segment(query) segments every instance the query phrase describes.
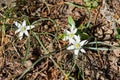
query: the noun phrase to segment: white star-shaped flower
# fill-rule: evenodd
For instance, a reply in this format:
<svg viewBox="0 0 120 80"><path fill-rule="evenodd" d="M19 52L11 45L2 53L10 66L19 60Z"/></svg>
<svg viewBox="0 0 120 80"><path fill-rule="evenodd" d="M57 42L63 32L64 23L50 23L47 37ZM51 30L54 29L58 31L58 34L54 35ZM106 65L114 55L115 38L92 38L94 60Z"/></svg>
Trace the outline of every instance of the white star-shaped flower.
<svg viewBox="0 0 120 80"><path fill-rule="evenodd" d="M88 41L86 40L80 41L80 39L79 34L77 37L75 34L74 39L71 39L71 41L72 45L67 48L67 50L74 50L75 57L76 56L77 56L80 50L82 53L86 53L86 52L83 48L84 45L87 44Z"/></svg>
<svg viewBox="0 0 120 80"><path fill-rule="evenodd" d="M73 26L71 26L70 29L70 31L66 30L64 30L64 32L66 35L63 39L64 41L69 40L69 43L71 43L73 38L74 37L76 32L77 32L77 28L76 28Z"/></svg>
<svg viewBox="0 0 120 80"><path fill-rule="evenodd" d="M18 23L19 22L14 22L15 24L18 28L15 32L15 34L18 33L20 34L18 35L20 40L23 38L23 34L24 34L29 37L29 35L28 30L29 30L35 27L36 26L32 25L26 26L26 21L24 20L22 24Z"/></svg>

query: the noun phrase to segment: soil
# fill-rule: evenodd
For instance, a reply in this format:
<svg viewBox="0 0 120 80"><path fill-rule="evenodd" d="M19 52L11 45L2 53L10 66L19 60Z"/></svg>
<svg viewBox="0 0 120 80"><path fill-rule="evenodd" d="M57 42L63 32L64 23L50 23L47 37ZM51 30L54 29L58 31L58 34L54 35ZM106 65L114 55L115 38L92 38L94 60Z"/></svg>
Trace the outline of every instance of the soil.
<svg viewBox="0 0 120 80"><path fill-rule="evenodd" d="M26 60L24 64L22 64L26 51L27 43L26 37L23 38L25 39L20 40L16 40L16 38L13 21L15 20L19 21L20 20L21 21L26 18L28 18L31 24L34 21L38 21L36 25L35 29L33 29L34 32L41 33L47 32L52 34L53 35L45 34L41 34L37 37L41 40L45 47L50 53L52 57L65 73L67 73L71 70L70 76L75 80L120 80L120 48L119 48L112 50L106 50L98 51L86 49L87 53L86 54L79 54L77 61L76 59L76 64L73 70L71 71L73 65L74 65L73 51L69 51L65 48L68 44L69 43L61 40L57 40L53 37L57 34L58 36L62 35L64 29L67 29L68 23L67 18L68 20L68 16L72 16L72 17L75 21L77 28L81 24L87 24L89 16L86 9L84 8L78 8L71 5L66 4L65 2L71 2L80 5L85 5L85 3L81 0L26 0L25 2L21 0L14 0L17 2L15 3L11 3L11 0L8 1L2 2L0 9L0 16L4 14L4 11L8 10L12 8L13 12L12 13L8 15L13 17L15 18L9 18L6 22L13 25L7 26L5 34L4 34L0 32L0 80L18 80L25 70L30 68L31 69L25 74L24 74L20 80L73 80L68 78L70 77L64 75L60 69L56 66L50 57L49 57L36 40L31 33L30 42L29 52L26 59ZM91 15L91 22L90 20L91 27L88 34L89 35L93 37L95 37L89 40L90 41L94 41L95 39L99 41L107 43L111 45L118 46L119 39L115 39L116 32L116 28L120 28L120 0L98 0L98 6L90 11ZM55 20L56 24L49 20L43 20L39 22L38 20L43 19L50 19ZM34 64L37 60L41 58L42 56L42 59L38 63ZM83 78L82 73L84 73L84 79ZM23 16L27 14L27 17ZM83 62L84 64L84 68L82 68L83 66ZM84 62L83 59L83 55L84 55ZM30 66L32 65L35 65L31 67ZM4 36L4 41L3 39Z"/></svg>

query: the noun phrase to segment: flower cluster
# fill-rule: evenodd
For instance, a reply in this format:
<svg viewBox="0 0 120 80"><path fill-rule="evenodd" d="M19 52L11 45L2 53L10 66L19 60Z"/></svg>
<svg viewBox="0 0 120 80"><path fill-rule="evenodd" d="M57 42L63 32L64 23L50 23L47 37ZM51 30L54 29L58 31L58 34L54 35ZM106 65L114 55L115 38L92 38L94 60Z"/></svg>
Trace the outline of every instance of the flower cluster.
<svg viewBox="0 0 120 80"><path fill-rule="evenodd" d="M23 38L23 34L24 34L29 37L29 35L28 30L29 30L35 27L36 26L32 25L26 26L26 21L24 20L22 24L18 23L19 22L14 22L16 27L18 28L15 32L15 34L18 33L20 34L18 35L20 40Z"/></svg>
<svg viewBox="0 0 120 80"><path fill-rule="evenodd" d="M74 50L75 57L76 55L77 57L80 50L82 53L86 53L86 52L83 48L83 46L87 44L88 41L86 40L81 41L80 38L79 34L78 36L77 34L76 36L77 28L75 28L75 25L71 25L73 26L70 26L70 31L68 30L64 30L65 38L64 36L63 40L66 41L68 40L70 45L67 49L68 50Z"/></svg>
<svg viewBox="0 0 120 80"><path fill-rule="evenodd" d="M65 41L69 40L67 41L69 41L69 45L71 45L66 49L70 50L74 50L74 54L77 56L80 50L82 53L86 53L86 52L83 48L84 45L87 44L88 41L86 40L81 41L80 38L80 36L78 35L76 35L77 29L75 26L75 24L71 17L68 18L69 20L70 25L69 26L70 30L65 29L64 32L66 36L62 39ZM26 21L24 20L22 24L21 24L17 22L13 22L15 23L15 27L16 25L18 29L15 31L15 34L18 33L20 34L18 35L20 40L22 39L24 34L29 37L29 35L28 30L29 30L35 27L34 25L30 25L28 26L26 25Z"/></svg>

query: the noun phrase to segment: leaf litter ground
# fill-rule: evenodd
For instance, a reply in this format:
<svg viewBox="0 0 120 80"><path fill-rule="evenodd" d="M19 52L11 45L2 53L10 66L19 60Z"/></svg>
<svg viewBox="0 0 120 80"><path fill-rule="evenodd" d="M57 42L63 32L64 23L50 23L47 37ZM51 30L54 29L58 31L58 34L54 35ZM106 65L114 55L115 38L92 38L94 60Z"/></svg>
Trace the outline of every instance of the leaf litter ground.
<svg viewBox="0 0 120 80"><path fill-rule="evenodd" d="M26 46L27 41L25 38L22 40L16 40L15 29L11 26L15 26L13 24L13 20L18 20L22 21L24 18L29 19L30 23L34 21L38 21L36 25L35 24L36 28L32 30L40 35L38 37L42 42L47 50L51 53L52 57L56 62L66 73L70 72L73 65L73 53L72 51L68 51L64 48L68 43L61 40L55 38L56 35L61 35L63 32L65 28L66 30L68 25L67 18L68 16L72 16L76 23L76 27L79 27L80 24L86 24L88 21L88 15L85 9L81 8L77 8L73 6L63 3L66 2L72 2L78 4L84 5L84 2L81 0L42 0L25 0L27 1L23 2L20 0L16 0L16 7L12 6L11 15L9 12L9 16L14 18L7 18L6 24L11 24L13 25L6 25L6 34L5 34L0 36L3 40L3 35L4 37L4 41L1 41L0 50L0 80L12 80L10 79L16 80L20 77L22 73L41 57L43 57L45 52L39 44L39 42L32 36L30 37L30 41L29 54L28 54L24 65L22 65L22 62L24 58L26 50L27 44ZM86 50L87 52L84 56L84 74L85 80L119 80L120 78L120 51L119 49L115 49L111 51L102 51ZM99 0L99 6L96 8L91 10L91 23L93 27L90 29L90 33L89 34L96 38L99 41L105 42L110 44L113 45L118 45L118 40L114 39L115 34L114 25L111 29L112 23L111 19L106 18L107 15L103 16L107 12L101 12L101 9L104 10L104 6L108 6L107 7L109 15L114 14L114 18L116 19L120 18L119 13L120 15L120 1L116 0L112 0L108 1L105 5L102 4L103 0ZM21 80L26 80L24 79L33 80L69 80L56 66L52 60L48 57L45 57L36 64L23 76ZM76 80L81 80L83 79L81 75L82 73L82 63L83 63L82 59L82 55L79 55L76 65L70 74L70 76L74 78ZM1 3L1 5L6 8L1 8L1 15L5 14L3 10L7 11L9 5L6 3ZM118 20L117 27L119 27L120 23ZM3 24L3 22L0 23Z"/></svg>

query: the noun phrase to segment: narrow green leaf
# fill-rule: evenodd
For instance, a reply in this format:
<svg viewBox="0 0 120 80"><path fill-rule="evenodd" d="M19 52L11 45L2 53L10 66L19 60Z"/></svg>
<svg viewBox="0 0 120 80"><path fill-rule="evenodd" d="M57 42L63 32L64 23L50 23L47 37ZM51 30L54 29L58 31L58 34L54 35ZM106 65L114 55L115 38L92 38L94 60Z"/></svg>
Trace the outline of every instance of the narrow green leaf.
<svg viewBox="0 0 120 80"><path fill-rule="evenodd" d="M83 30L85 27L82 23L78 28L79 30Z"/></svg>
<svg viewBox="0 0 120 80"><path fill-rule="evenodd" d="M49 53L39 38L36 34L36 33L33 32L32 34L36 39L45 52L46 53L48 54Z"/></svg>
<svg viewBox="0 0 120 80"><path fill-rule="evenodd" d="M88 49L95 50L110 50L117 49L114 47L110 48L102 47L98 48L92 47L87 47Z"/></svg>
<svg viewBox="0 0 120 80"><path fill-rule="evenodd" d="M74 25L75 27L75 23L72 17L70 16L68 16L68 22L70 25L70 26Z"/></svg>
<svg viewBox="0 0 120 80"><path fill-rule="evenodd" d="M120 35L118 33L115 37L116 39L120 39Z"/></svg>
<svg viewBox="0 0 120 80"><path fill-rule="evenodd" d="M80 34L81 38L81 40L88 39L90 36L86 33L84 32Z"/></svg>
<svg viewBox="0 0 120 80"><path fill-rule="evenodd" d="M117 33L120 34L120 28L117 28Z"/></svg>
<svg viewBox="0 0 120 80"><path fill-rule="evenodd" d="M23 58L22 64L24 65L25 62L27 58L29 52L30 46L30 37L28 37L27 40L27 47L24 59Z"/></svg>
<svg viewBox="0 0 120 80"><path fill-rule="evenodd" d="M101 44L109 46L114 46L109 44L108 44L104 42L96 41L98 42L91 42L87 44Z"/></svg>

